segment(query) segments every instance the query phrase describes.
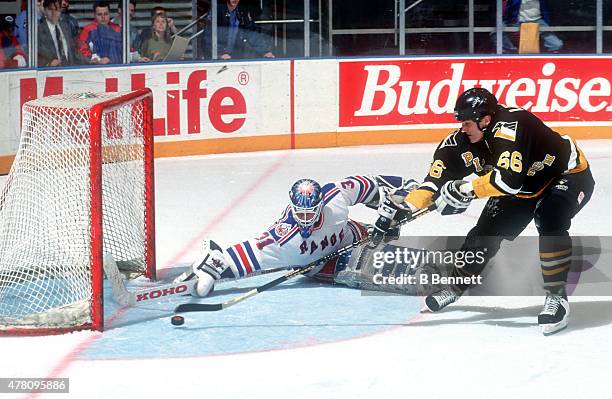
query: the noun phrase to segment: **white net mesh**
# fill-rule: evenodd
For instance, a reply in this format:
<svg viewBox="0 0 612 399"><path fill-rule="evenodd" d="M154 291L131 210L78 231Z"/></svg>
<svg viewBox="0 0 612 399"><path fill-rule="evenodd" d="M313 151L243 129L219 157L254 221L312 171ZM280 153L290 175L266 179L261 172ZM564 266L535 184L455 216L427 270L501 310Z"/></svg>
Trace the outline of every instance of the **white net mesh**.
<svg viewBox="0 0 612 399"><path fill-rule="evenodd" d="M93 287L92 276L102 270L92 270L92 191L100 190L91 181L90 136L91 112L93 105L115 98L117 94L65 95L48 97L24 104L21 143L5 187L0 197L0 331L16 328L71 328L91 323ZM102 116L102 184L103 252L110 252L122 267L136 273L146 271L146 209L144 128L146 103L141 98L104 109Z"/></svg>

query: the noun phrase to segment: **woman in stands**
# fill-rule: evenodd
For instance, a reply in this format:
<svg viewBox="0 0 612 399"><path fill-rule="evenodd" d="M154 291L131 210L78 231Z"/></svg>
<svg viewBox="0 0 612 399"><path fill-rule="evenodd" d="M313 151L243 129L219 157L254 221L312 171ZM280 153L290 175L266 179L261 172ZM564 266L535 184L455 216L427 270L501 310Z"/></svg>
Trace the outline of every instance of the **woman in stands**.
<svg viewBox="0 0 612 399"><path fill-rule="evenodd" d="M172 41L171 38L171 31L168 24L168 18L163 14L158 14L152 17L152 30L151 37L146 39L143 43L142 48L142 57L146 58L149 61L163 61L170 49Z"/></svg>

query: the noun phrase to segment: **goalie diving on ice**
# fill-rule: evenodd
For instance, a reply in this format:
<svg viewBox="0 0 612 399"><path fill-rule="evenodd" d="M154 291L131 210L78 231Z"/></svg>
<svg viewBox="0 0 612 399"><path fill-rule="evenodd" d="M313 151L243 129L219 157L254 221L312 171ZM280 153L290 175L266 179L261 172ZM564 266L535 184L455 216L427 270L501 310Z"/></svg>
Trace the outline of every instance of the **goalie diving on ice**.
<svg viewBox="0 0 612 399"><path fill-rule="evenodd" d="M289 194L289 203L283 211L280 218L276 221L259 236L224 247L209 239L204 240L200 254L190 269L176 278L174 283L196 280L190 292L193 296L205 297L213 290L216 281L228 279L239 279L259 274L269 269L310 267L305 275L323 282L347 284L341 275L345 269L350 268L351 252L343 249L376 236L376 227L349 219L349 208L361 203L382 213L386 202L401 200L419 184L415 181L397 176L367 175L353 175L340 181L321 185L313 179L301 179L292 184ZM338 251L342 254L312 267L313 263L332 255ZM384 232L389 235L398 235L399 228L392 226ZM399 219L392 216L387 220Z"/></svg>

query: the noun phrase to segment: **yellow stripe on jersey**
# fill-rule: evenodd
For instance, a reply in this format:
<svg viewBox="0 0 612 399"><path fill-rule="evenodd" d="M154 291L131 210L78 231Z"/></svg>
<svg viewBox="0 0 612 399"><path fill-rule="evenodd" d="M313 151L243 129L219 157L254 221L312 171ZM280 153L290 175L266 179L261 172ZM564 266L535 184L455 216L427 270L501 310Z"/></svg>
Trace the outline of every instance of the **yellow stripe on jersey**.
<svg viewBox="0 0 612 399"><path fill-rule="evenodd" d="M552 179L548 181L538 192L529 194L516 194L517 197L522 198L534 198L539 196L549 187L553 180Z"/></svg>
<svg viewBox="0 0 612 399"><path fill-rule="evenodd" d="M516 138L515 135L506 134L502 129L500 129L495 132L494 137L496 137L504 139L511 141L515 141Z"/></svg>
<svg viewBox="0 0 612 399"><path fill-rule="evenodd" d="M428 190L422 189L417 189L410 192L405 199L405 203L406 202L414 206L419 209L423 209L430 205L433 201L433 197L434 193Z"/></svg>
<svg viewBox="0 0 612 399"><path fill-rule="evenodd" d="M481 198L495 196L503 196L508 194L503 192L499 190L491 184L492 171L484 175L479 177L472 181L473 190L476 197Z"/></svg>
<svg viewBox="0 0 612 399"><path fill-rule="evenodd" d="M575 142L574 143L574 144L578 152L578 161L577 166L565 173L568 174L573 174L581 172L587 169L588 165L588 163L584 154L580 148L579 148Z"/></svg>

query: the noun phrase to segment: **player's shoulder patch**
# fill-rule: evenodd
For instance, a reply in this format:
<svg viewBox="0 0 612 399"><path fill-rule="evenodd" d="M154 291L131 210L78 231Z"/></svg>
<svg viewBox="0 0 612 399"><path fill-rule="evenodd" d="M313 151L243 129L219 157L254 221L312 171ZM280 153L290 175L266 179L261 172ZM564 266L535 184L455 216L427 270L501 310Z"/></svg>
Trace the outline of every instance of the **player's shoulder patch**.
<svg viewBox="0 0 612 399"><path fill-rule="evenodd" d="M275 241L281 245L291 238L298 230L297 222L293 218L293 216L290 210L290 206L288 206L283 213L282 217L271 226L267 230L267 231Z"/></svg>
<svg viewBox="0 0 612 399"><path fill-rule="evenodd" d="M513 142L516 141L516 137L518 126L518 121L507 122L503 121L498 121L493 128L494 138L499 138L511 141Z"/></svg>
<svg viewBox="0 0 612 399"><path fill-rule="evenodd" d="M281 238L287 235L291 230L293 226L291 224L283 222L278 222L274 227L274 231L275 235L279 238Z"/></svg>
<svg viewBox="0 0 612 399"><path fill-rule="evenodd" d="M455 147L459 145L459 140L460 136L457 135L460 134L460 130L458 129L452 133L447 136L441 143L439 147L439 149L441 149L447 147Z"/></svg>

